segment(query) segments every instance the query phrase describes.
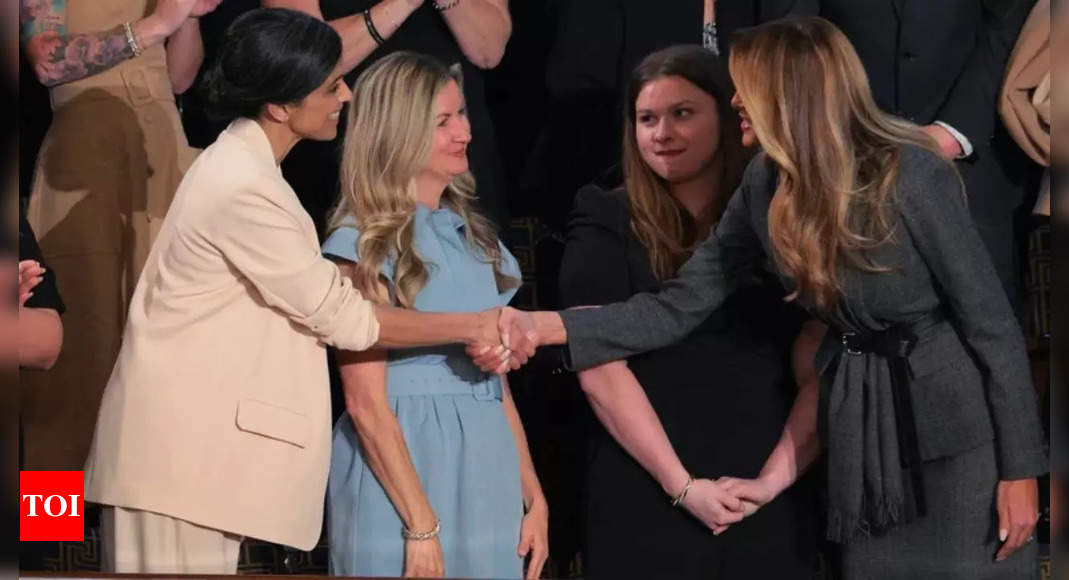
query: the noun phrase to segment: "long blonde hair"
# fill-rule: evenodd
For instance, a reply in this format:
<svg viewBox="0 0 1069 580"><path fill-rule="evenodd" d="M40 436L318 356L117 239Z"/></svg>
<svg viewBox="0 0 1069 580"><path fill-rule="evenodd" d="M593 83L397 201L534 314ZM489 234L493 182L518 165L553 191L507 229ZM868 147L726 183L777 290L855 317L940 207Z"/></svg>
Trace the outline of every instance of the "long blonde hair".
<svg viewBox="0 0 1069 580"><path fill-rule="evenodd" d="M731 83L723 66L716 55L697 45L676 45L651 53L633 71L626 91L627 105L624 112L623 153L624 186L630 201L632 231L647 250L651 267L657 280L672 278L700 242L699 229L690 215L670 193L668 183L654 172L642 157L636 139L636 104L639 94L648 83L660 78L676 76L686 80L715 99L719 124L719 147L717 154L722 161L718 198L713 209L714 219L718 219L726 202L739 183L749 154L742 146L738 116L730 106Z"/></svg>
<svg viewBox="0 0 1069 580"><path fill-rule="evenodd" d="M395 261L394 292L397 303L412 309L415 298L428 281L428 266L414 248L414 218L417 202L415 180L429 157L435 128L435 101L440 91L452 80L462 85L459 70L448 69L431 57L403 51L393 53L377 61L360 75L353 88L354 97L349 111L340 172L341 196L330 218L330 230L337 229L348 216L355 217L360 233L354 279L371 297L383 304L391 299L378 290L382 264L389 258ZM454 178L442 195L441 203L458 213L464 219L466 240L493 268L499 291L516 286L519 281L503 273L497 235L490 221L474 208L475 180L469 171Z"/></svg>
<svg viewBox="0 0 1069 580"><path fill-rule="evenodd" d="M781 271L795 280L797 288L791 298L801 297L823 311L832 308L842 294L841 269L846 266L869 272L888 272L870 258L869 251L894 238L896 187L902 146L913 143L935 151L935 143L917 127L877 109L862 63L844 34L828 21L815 17L800 17L768 23L740 33L733 41L729 64L730 72L762 148L779 170L778 185L769 209L768 226L774 257Z"/></svg>

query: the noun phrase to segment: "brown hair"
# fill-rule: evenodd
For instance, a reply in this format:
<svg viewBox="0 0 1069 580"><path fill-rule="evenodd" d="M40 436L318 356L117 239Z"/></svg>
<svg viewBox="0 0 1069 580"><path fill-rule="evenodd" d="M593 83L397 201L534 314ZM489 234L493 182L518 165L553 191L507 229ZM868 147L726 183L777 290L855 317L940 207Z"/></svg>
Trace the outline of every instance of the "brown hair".
<svg viewBox="0 0 1069 580"><path fill-rule="evenodd" d="M935 150L935 144L917 127L877 109L862 63L845 35L829 22L818 17L800 17L771 22L742 32L734 39L728 67L761 146L778 170L778 185L769 209L768 227L775 260L782 272L794 279L798 289L790 298L802 297L820 309L830 309L841 296L840 268L844 265L871 272L889 271L871 261L867 252L892 238L894 227L895 188L902 145L913 144Z"/></svg>
<svg viewBox="0 0 1069 580"><path fill-rule="evenodd" d="M739 183L749 153L742 147L738 116L729 105L733 90L727 73L717 56L697 45L677 45L660 50L647 56L632 72L626 91L626 109L624 115L623 162L624 183L631 205L631 228L648 251L651 266L656 277L661 280L672 278L700 241L698 228L689 214L670 193L667 182L655 173L642 158L636 142L636 102L640 92L649 83L660 78L674 76L684 79L711 96L716 101L719 120L719 148L717 153L723 160L720 187L721 195L713 214L718 218L727 200Z"/></svg>

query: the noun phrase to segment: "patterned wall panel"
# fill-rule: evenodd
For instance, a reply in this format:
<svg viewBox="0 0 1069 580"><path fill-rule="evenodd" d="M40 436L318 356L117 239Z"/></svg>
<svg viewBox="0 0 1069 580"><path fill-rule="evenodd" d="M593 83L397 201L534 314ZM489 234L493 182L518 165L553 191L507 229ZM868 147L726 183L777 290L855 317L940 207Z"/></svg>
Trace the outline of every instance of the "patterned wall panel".
<svg viewBox="0 0 1069 580"><path fill-rule="evenodd" d="M1034 346L1048 343L1050 335L1049 313L1052 270L1051 265L1051 230L1049 224L1044 224L1035 228L1029 237L1028 248L1028 270L1026 281L1030 306L1030 317L1028 325L1029 342Z"/></svg>

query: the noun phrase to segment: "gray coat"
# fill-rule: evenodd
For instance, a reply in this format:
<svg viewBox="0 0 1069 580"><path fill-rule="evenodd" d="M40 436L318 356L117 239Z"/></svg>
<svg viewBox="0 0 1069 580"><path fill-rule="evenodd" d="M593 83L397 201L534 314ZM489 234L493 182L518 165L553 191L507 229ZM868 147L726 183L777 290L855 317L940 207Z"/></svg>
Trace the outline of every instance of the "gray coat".
<svg viewBox="0 0 1069 580"><path fill-rule="evenodd" d="M921 147L906 146L902 153L898 191L899 218L892 243L886 244L872 254L878 264L893 268L890 273L867 273L851 269L842 276L845 297L839 310L849 318L841 324L878 331L893 324L911 322L942 308L951 320L938 331L921 336L909 360L913 376L911 390L922 459L927 460L952 455L994 439L1000 480L1033 477L1048 471L1023 336L963 200L959 177L950 165ZM681 269L677 278L666 283L658 294L637 294L627 301L598 308L562 312L574 368L581 369L665 346L683 338L724 301L741 271L772 255L768 233L767 213L776 183L776 170L763 155L753 160L714 231ZM840 346L831 335L817 352L817 370L823 372Z"/></svg>

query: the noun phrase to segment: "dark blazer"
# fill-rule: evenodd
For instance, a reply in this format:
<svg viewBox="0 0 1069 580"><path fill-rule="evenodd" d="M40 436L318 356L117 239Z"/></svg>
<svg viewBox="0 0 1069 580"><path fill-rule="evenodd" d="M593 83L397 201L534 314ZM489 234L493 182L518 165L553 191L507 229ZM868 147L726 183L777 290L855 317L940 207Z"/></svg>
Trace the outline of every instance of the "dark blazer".
<svg viewBox="0 0 1069 580"><path fill-rule="evenodd" d="M795 13L818 14L840 28L853 44L865 66L876 101L882 109L921 124L941 120L961 131L975 145L987 141L993 134L997 119L996 102L1005 66L1019 31L1035 0L844 0L803 0L804 5L795 8Z"/></svg>
<svg viewBox="0 0 1069 580"><path fill-rule="evenodd" d="M1037 189L1041 170L1016 145L998 120L997 100L1010 53L1035 0L800 0L791 12L798 14L817 14L838 26L852 42L864 65L876 100L881 109L922 125L942 120L966 136L974 148L974 155L956 163L966 186L970 209L1008 295L1014 296L1017 267L1013 214Z"/></svg>
<svg viewBox="0 0 1069 580"><path fill-rule="evenodd" d="M857 328L880 330L895 324L912 322L940 309L947 313L951 322L921 337L909 360L914 377L911 387L922 457L926 460L956 453L995 439L1002 479L1025 478L1048 471L1023 337L964 204L957 175L951 166L929 151L911 145L903 149L898 190L899 214L893 242L883 245L872 254L876 262L893 270L888 273L867 273L850 269L843 274L844 298L839 311L849 311ZM628 301L598 308L562 312L574 368L581 369L669 345L687 335L724 301L743 272L771 254L766 214L776 185L776 172L763 154L752 162L717 227L672 280L657 294L637 294ZM831 332L818 354L817 369L823 370L840 345Z"/></svg>

